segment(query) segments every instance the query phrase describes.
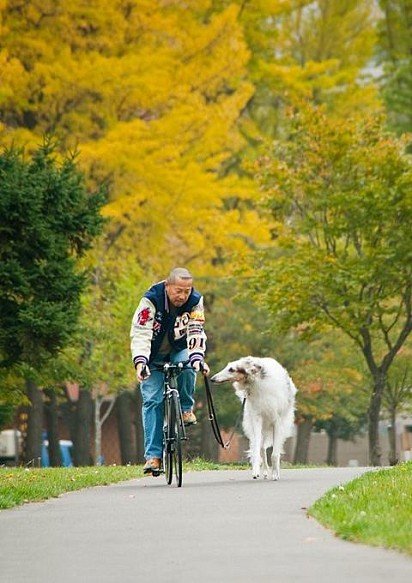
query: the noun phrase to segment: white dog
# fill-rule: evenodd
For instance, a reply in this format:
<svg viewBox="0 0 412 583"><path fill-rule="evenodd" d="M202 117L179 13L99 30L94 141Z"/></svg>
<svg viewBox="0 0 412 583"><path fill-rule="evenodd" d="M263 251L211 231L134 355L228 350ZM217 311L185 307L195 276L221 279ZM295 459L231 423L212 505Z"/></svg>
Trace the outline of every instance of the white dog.
<svg viewBox="0 0 412 583"><path fill-rule="evenodd" d="M295 395L297 390L287 372L275 359L248 356L230 363L221 371L212 377L211 381L215 383L233 382L236 393L242 402L246 398L243 419L243 429L250 442L249 454L251 459L253 478L259 477L261 464L263 465L263 475L266 479L268 475L267 448L273 446L271 459L273 480L278 480L280 476L280 457L285 439L292 435L294 422Z"/></svg>

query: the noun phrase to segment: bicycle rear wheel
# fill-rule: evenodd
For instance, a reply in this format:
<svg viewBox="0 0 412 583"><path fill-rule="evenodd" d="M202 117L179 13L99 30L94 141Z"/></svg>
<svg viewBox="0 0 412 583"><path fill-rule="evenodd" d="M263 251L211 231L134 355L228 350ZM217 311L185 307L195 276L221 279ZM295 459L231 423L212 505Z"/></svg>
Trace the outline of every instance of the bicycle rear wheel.
<svg viewBox="0 0 412 583"><path fill-rule="evenodd" d="M175 438L173 455L174 459L174 466L177 486L180 487L182 486L183 469L182 458L182 440L183 436L182 419L181 409L179 397L175 394L173 396L173 405L175 421Z"/></svg>
<svg viewBox="0 0 412 583"><path fill-rule="evenodd" d="M164 434L163 466L164 468L166 481L169 486L172 483L173 475L174 448L176 439L175 433L176 417L174 405L171 398L165 401L165 411Z"/></svg>

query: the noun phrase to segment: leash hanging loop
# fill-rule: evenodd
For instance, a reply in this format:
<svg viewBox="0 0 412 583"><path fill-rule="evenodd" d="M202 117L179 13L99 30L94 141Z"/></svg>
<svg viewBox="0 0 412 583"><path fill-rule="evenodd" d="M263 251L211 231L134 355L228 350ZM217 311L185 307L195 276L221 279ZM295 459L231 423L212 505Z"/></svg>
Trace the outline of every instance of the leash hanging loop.
<svg viewBox="0 0 412 583"><path fill-rule="evenodd" d="M204 380L209 413L209 420L211 423L213 433L216 440L220 446L224 449L229 449L231 442L242 417L246 400L246 396L244 399L242 404L242 408L239 414L234 427L230 436L226 443L223 440L217 418L214 406L213 400L209 383L208 378L204 375Z"/></svg>
<svg viewBox="0 0 412 583"><path fill-rule="evenodd" d="M214 436L219 445L223 448L226 448L222 438L219 425L217 419L213 401L209 383L208 379L206 375L204 375L204 379L206 394L207 401L209 414L209 418Z"/></svg>

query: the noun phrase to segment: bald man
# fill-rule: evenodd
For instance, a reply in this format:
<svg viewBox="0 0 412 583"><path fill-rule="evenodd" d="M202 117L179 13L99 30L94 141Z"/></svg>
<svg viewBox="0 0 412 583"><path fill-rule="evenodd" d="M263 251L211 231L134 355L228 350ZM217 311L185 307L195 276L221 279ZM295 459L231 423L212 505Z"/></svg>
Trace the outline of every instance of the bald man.
<svg viewBox="0 0 412 583"><path fill-rule="evenodd" d="M173 268L167 279L154 285L144 294L134 314L131 329L131 350L137 378L140 383L143 403L142 410L146 461L143 473L159 476L163 451L163 373L155 368L167 362L175 363L189 361L192 368L184 368L178 378L178 386L185 425L194 425L197 421L193 412L196 372L202 370L203 374L209 374L209 369L204 360L206 348L206 335L204 331L204 318L203 297L193 286L193 277L186 268Z"/></svg>

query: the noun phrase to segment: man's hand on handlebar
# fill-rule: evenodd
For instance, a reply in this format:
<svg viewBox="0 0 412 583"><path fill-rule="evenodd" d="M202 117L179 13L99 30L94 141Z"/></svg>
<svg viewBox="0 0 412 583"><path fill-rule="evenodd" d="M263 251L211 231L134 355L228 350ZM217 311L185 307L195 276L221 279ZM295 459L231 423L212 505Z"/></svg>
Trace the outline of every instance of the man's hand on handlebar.
<svg viewBox="0 0 412 583"><path fill-rule="evenodd" d="M206 376L208 375L210 371L209 367L205 361L201 360L196 360L198 361L193 362L192 366L195 371L197 372L201 372Z"/></svg>
<svg viewBox="0 0 412 583"><path fill-rule="evenodd" d="M138 381L141 382L146 379L150 376L150 372L149 368L146 364L140 363L138 363L136 367L136 376Z"/></svg>

